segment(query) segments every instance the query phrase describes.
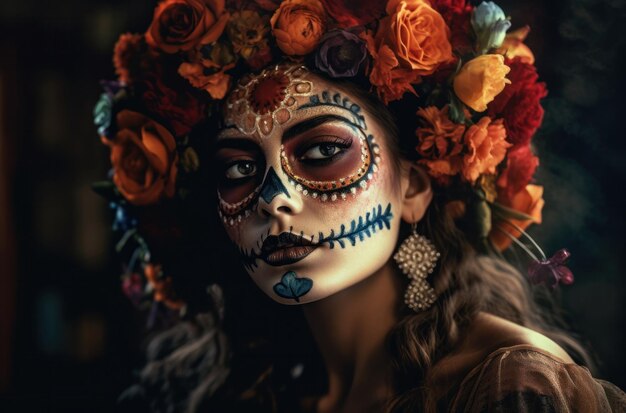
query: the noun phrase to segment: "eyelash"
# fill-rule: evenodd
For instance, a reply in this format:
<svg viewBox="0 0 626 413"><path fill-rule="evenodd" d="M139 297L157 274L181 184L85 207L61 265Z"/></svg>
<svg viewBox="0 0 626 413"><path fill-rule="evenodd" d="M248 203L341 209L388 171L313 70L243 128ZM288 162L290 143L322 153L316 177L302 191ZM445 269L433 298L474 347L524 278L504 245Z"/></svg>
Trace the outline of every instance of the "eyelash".
<svg viewBox="0 0 626 413"><path fill-rule="evenodd" d="M324 139L311 143L303 148L298 150L296 153L298 160L303 163L315 166L323 166L331 163L339 157L343 156L345 152L352 144L352 140L333 136L332 139ZM306 159L302 157L312 148L323 145L330 145L338 147L341 151L329 157L321 159Z"/></svg>

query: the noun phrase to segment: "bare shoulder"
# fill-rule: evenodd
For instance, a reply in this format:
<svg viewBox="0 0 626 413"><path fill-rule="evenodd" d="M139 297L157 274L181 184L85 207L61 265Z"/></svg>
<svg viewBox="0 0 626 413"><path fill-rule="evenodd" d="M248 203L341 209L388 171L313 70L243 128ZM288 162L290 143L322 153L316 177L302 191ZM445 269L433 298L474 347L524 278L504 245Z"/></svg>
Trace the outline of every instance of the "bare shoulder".
<svg viewBox="0 0 626 413"><path fill-rule="evenodd" d="M558 344L543 334L500 317L486 313L479 313L478 315L468 328L465 336L460 345L462 351L478 352L483 353L485 357L493 352L502 348L511 347L519 345L527 345L543 351L556 357L567 363L573 363L573 361L567 352Z"/></svg>
<svg viewBox="0 0 626 413"><path fill-rule="evenodd" d="M532 348L548 354L565 363L573 363L572 359L562 347L546 336L538 332L497 316L486 313L479 313L475 319L471 322L460 341L450 353L442 358L433 368L431 379L435 385L446 387L462 378L474 368L483 362L493 353L499 350L516 346L524 346L523 348Z"/></svg>

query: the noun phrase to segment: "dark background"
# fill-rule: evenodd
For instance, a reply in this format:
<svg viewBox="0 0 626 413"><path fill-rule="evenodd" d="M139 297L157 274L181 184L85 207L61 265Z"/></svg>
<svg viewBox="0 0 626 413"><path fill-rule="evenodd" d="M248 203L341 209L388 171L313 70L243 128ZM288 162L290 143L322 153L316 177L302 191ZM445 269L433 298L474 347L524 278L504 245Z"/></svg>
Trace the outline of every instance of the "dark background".
<svg viewBox="0 0 626 413"><path fill-rule="evenodd" d="M114 78L111 58L113 45L121 32L141 32L149 26L154 2L61 0L56 2L0 1L0 411L112 411L117 396L130 382L132 368L139 366L143 323L119 288L119 266L113 252L108 205L91 191L88 184L107 176L108 151L99 141L92 123L91 110L100 93L98 79ZM598 375L626 389L626 344L624 258L626 167L622 160L626 152L624 121L626 4L623 0L501 1L497 2L513 20L513 29L529 23L532 30L527 42L536 54L539 74L549 87L544 126L534 140L541 162L537 181L545 186L544 224L530 230L549 255L561 247L570 248L576 284L562 289L562 299L572 325L589 343L601 362Z"/></svg>

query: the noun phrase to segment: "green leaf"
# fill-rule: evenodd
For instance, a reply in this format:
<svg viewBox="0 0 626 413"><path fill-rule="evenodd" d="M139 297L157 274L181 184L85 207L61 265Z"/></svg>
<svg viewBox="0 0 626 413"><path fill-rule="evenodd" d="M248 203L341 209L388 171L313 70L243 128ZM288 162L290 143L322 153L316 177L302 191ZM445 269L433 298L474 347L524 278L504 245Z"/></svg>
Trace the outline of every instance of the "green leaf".
<svg viewBox="0 0 626 413"><path fill-rule="evenodd" d="M452 121L458 124L465 124L466 121L464 109L465 107L464 105L452 91L450 94L449 116Z"/></svg>
<svg viewBox="0 0 626 413"><path fill-rule="evenodd" d="M479 240L487 237L491 229L492 218L491 211L487 202L485 201L477 201L474 206L474 216L476 220L478 235Z"/></svg>

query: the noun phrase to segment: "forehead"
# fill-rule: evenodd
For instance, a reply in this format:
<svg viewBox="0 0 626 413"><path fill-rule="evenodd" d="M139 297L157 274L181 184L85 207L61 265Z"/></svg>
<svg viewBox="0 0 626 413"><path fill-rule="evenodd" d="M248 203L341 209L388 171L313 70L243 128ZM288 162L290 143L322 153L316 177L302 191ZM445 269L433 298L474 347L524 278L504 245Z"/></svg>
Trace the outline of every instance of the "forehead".
<svg viewBox="0 0 626 413"><path fill-rule="evenodd" d="M225 127L218 135L218 139L243 135L262 143L274 136L281 136L285 129L303 119L324 113L333 113L349 117L357 125L365 129L365 119L357 98L339 88L331 82L309 72L303 65L279 65L267 69L256 75L248 75L242 78L227 98L223 114Z"/></svg>

